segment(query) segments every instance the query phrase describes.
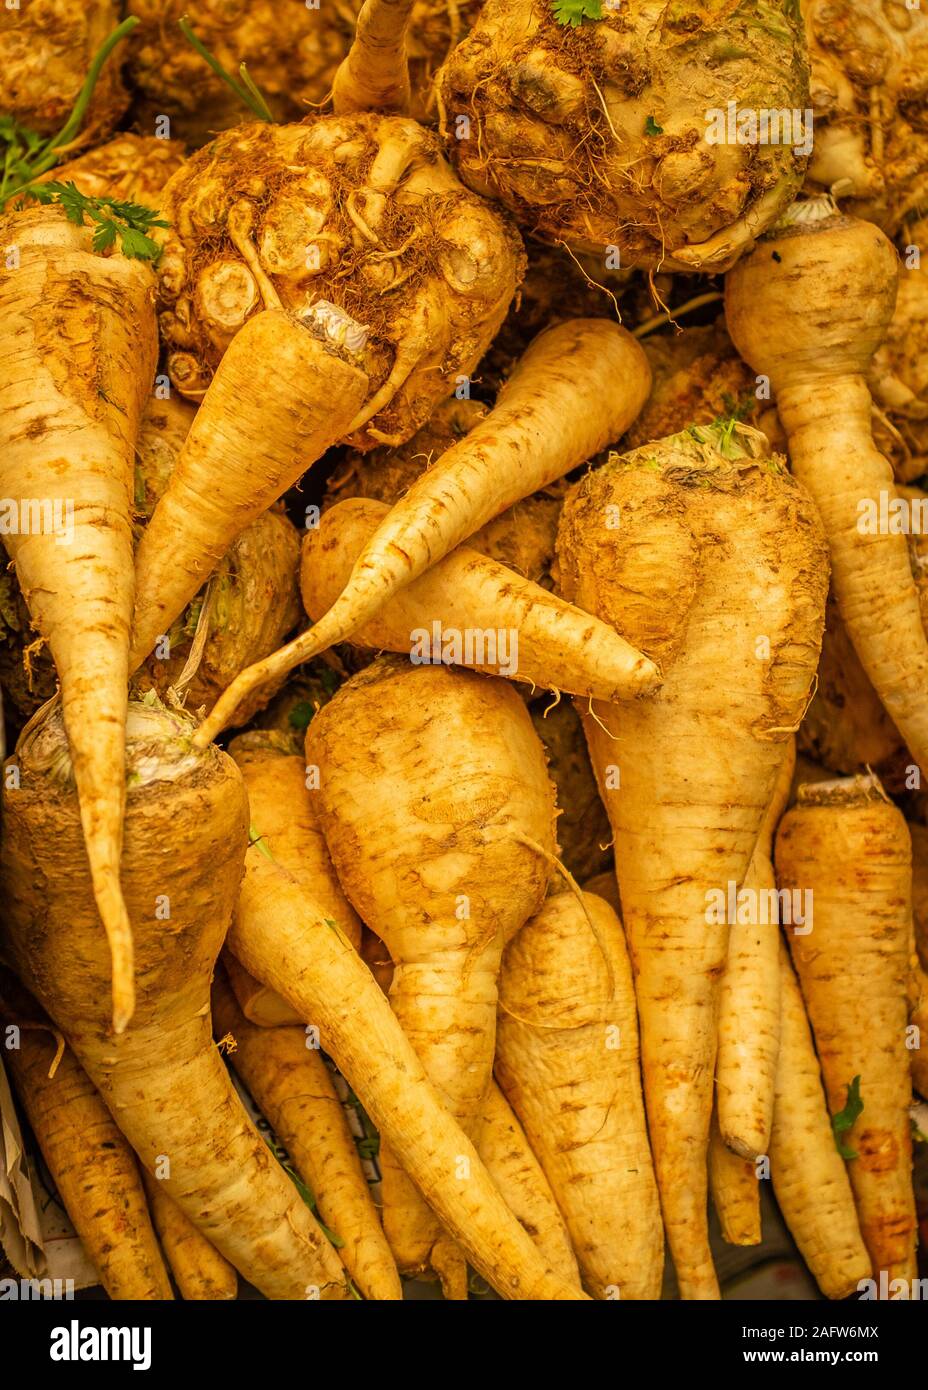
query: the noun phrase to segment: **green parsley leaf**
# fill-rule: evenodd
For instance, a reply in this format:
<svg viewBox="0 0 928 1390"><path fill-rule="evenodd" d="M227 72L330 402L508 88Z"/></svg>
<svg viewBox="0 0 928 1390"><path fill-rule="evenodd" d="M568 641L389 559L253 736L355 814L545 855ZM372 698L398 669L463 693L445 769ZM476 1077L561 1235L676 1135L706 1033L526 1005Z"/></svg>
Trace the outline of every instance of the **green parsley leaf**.
<svg viewBox="0 0 928 1390"><path fill-rule="evenodd" d="M864 1104L860 1095L861 1076L857 1075L847 1088L847 1101L843 1110L832 1116L832 1125L836 1146L842 1157L847 1160L852 1160L858 1157L857 1153L849 1149L843 1142L842 1136L850 1130L864 1109Z"/></svg>
<svg viewBox="0 0 928 1390"><path fill-rule="evenodd" d="M652 136L660 135L664 133L664 128L657 123L652 115L648 115L645 122L645 134Z"/></svg>
<svg viewBox="0 0 928 1390"><path fill-rule="evenodd" d="M603 19L602 8L602 0L552 0L552 6L554 17L559 24L573 28L579 28L585 20L599 20Z"/></svg>
<svg viewBox="0 0 928 1390"><path fill-rule="evenodd" d="M111 199L90 197L81 193L73 182L63 183L52 181L28 189L24 195L45 205L54 204L61 206L68 220L79 227L91 221L95 226L92 242L94 251L101 253L112 249L118 237L122 253L128 258L156 261L160 253L160 247L147 233L155 227L167 228L170 224L158 217L157 211L139 204Z"/></svg>

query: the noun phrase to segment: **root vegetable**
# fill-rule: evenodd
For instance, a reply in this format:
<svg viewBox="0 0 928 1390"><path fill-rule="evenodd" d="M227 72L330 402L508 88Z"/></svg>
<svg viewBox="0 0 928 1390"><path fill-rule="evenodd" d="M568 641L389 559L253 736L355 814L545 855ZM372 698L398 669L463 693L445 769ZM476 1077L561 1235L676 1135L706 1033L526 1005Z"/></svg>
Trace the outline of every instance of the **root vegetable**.
<svg viewBox="0 0 928 1390"><path fill-rule="evenodd" d="M142 22L127 51L127 70L138 92L135 113L140 126L148 126L161 113L169 114L174 132L195 146L206 142L212 134L248 118L248 111L210 70L180 32L177 21L187 13L198 37L229 72L237 72L242 61L278 118L297 121L329 96L335 72L349 49L361 0L313 8L298 4L279 5L273 0L249 0L249 4L200 5L184 0L129 0L128 11ZM407 43L415 114L423 119L431 109L430 76L479 11L481 0L415 0Z"/></svg>
<svg viewBox="0 0 928 1390"><path fill-rule="evenodd" d="M228 950L224 949L222 953L222 963L239 1009L248 1022L262 1028L299 1025L301 1021L299 1017L287 1003L275 992L252 977Z"/></svg>
<svg viewBox="0 0 928 1390"><path fill-rule="evenodd" d="M341 883L354 908L386 946L395 967L389 1001L426 1072L464 1132L474 1137L492 1070L496 1030L497 979L504 945L541 904L554 851L554 791L547 777L543 751L524 706L507 683L463 672L382 659L347 683L310 723L306 743L307 764L318 769L315 809ZM384 1157L384 1227L402 1273L432 1269L454 1284L453 1264L438 1226L410 1181L389 1154Z"/></svg>
<svg viewBox="0 0 928 1390"><path fill-rule="evenodd" d="M274 858L306 891L318 908L338 923L340 930L355 950L360 950L362 923L331 869L331 861L316 802L306 794L309 783L307 766L302 758L290 755L289 744L275 735L257 731L238 736L230 746L230 752L249 784L252 762L260 769L271 757L281 804L289 810L286 824L274 826Z"/></svg>
<svg viewBox="0 0 928 1390"><path fill-rule="evenodd" d="M166 183L182 165L187 155L181 141L121 132L106 143L56 166L36 182L73 182L80 192L91 198L112 198L122 201L133 202L157 209Z"/></svg>
<svg viewBox="0 0 928 1390"><path fill-rule="evenodd" d="M875 444L891 463L897 479L904 483L917 479L928 471L928 275L928 269L922 268L921 257L928 253L928 219L919 219L906 225L899 239L902 256L896 307L884 341L874 355L868 382L875 406L873 428Z"/></svg>
<svg viewBox="0 0 928 1390"><path fill-rule="evenodd" d="M874 778L861 778L800 788L797 804L781 821L776 844L777 875L782 889L812 892L815 925L810 935L789 934L790 946L813 1029L832 1116L844 1110L852 1083L858 1078L863 1110L842 1140L855 1155L848 1163L848 1171L875 1277L885 1270L889 1278L915 1278L916 1215L912 1182L912 1144L908 1111L911 1100L909 1053L906 1048L906 1000L911 904L911 847L905 821Z"/></svg>
<svg viewBox="0 0 928 1390"><path fill-rule="evenodd" d="M892 236L906 214L928 198L928 136L925 131L928 53L928 17L915 5L873 5L864 0L801 0L812 71L810 89L815 121L815 146L808 174L810 187L826 190L849 204L849 210L878 224Z"/></svg>
<svg viewBox="0 0 928 1390"><path fill-rule="evenodd" d="M848 1298L870 1274L870 1259L862 1238L846 1165L837 1150L822 1083L821 1073L802 996L784 944L780 943L780 977L781 1023L774 1116L770 1149L771 1173L776 1200L802 1255L826 1298Z"/></svg>
<svg viewBox="0 0 928 1390"><path fill-rule="evenodd" d="M928 973L921 966L913 950L911 958L908 988L908 999L910 1031L915 1030L908 1042L913 1087L924 1099L928 1100Z"/></svg>
<svg viewBox="0 0 928 1390"><path fill-rule="evenodd" d="M0 283L0 353L7 364L0 387L0 495L26 514L6 521L4 540L35 627L49 645L61 683L61 699L74 767L94 896L111 951L113 1015L117 1031L125 1027L134 1008L132 935L120 888L119 866L125 793L123 772L127 687L128 629L133 599L131 517L132 458L142 406L154 373L157 348L150 268L141 261L92 254L90 229L71 225L59 209L42 207L7 216L0 230L4 245L16 245L20 266Z"/></svg>
<svg viewBox="0 0 928 1390"><path fill-rule="evenodd" d="M180 1208L165 1192L161 1183L142 1169L142 1176L154 1225L177 1286L185 1301L226 1301L237 1298L238 1281L236 1271L197 1229Z"/></svg>
<svg viewBox="0 0 928 1390"><path fill-rule="evenodd" d="M800 745L833 772L849 774L873 771L894 795L912 789L918 773L899 731L890 719L860 662L834 604L829 600L818 686L800 731ZM928 507L928 493L914 486L896 485L898 499L911 506L911 532L905 538L923 629L928 629L928 538L921 528L917 510Z"/></svg>
<svg viewBox="0 0 928 1390"><path fill-rule="evenodd" d="M247 850L245 879L229 936L229 947L250 973L283 996L299 1016L319 1027L322 1044L354 1091L380 1133L476 1269L505 1297L518 1300L579 1299L583 1295L551 1270L503 1200L469 1140L447 1112L379 987L337 925L275 860L275 841L289 827L294 811L277 778L282 755L271 749L242 763L253 823L262 840ZM471 1176L465 1181L457 1175L466 1168Z"/></svg>
<svg viewBox="0 0 928 1390"><path fill-rule="evenodd" d="M432 414L405 444L398 446L381 446L369 451L348 450L344 462L326 483L326 504L331 505L348 498L363 497L392 505L403 496L411 485L454 445L461 441L488 414L488 407L475 399L450 397L438 404Z"/></svg>
<svg viewBox="0 0 928 1390"><path fill-rule="evenodd" d="M411 85L406 51L408 22L415 0L364 0L358 15L356 30L350 49L335 75L332 94L333 108L337 116L375 110L408 113L411 100Z"/></svg>
<svg viewBox="0 0 928 1390"><path fill-rule="evenodd" d="M135 1157L91 1080L32 999L21 989L8 970L0 973L6 1044L3 1054L25 1112L60 1197L109 1298L116 1300L172 1300L171 1284L153 1230ZM18 1032L17 1045L11 1045L14 1025Z"/></svg>
<svg viewBox="0 0 928 1390"><path fill-rule="evenodd" d="M373 1202L353 1138L329 1071L303 1026L263 1029L248 1022L240 1011L227 980L220 969L213 983L212 1008L216 1040L231 1033L235 1044L228 1054L231 1064L288 1152L295 1168L311 1192L322 1222L340 1239L340 1256L365 1299L402 1301L402 1287Z"/></svg>
<svg viewBox="0 0 928 1390"><path fill-rule="evenodd" d="M23 126L49 136L63 126L79 94L93 55L119 22L120 5L114 0L88 0L78 7L63 0L18 0L18 4L0 9L0 110ZM99 141L114 127L128 104L128 94L121 80L119 61L112 56L104 67L95 88L82 131L83 140Z"/></svg>
<svg viewBox="0 0 928 1390"><path fill-rule="evenodd" d="M828 198L796 205L767 238L727 276L726 319L735 344L753 369L768 376L789 441L792 470L811 492L822 517L831 550L834 588L839 612L866 673L922 770L928 769L928 648L905 534L879 520L896 502L890 466L872 444L871 401L866 381L873 353L883 340L894 309L898 261L892 245L873 225L837 214ZM804 294L796 296L795 285L801 279Z"/></svg>
<svg viewBox="0 0 928 1390"><path fill-rule="evenodd" d="M247 527L220 560L209 587L194 598L137 675L139 689L155 688L162 696L184 675L183 689L188 709L208 708L239 671L276 649L295 626L302 612L298 589L299 535L280 509L270 508ZM50 653L36 637L13 571L0 577L0 679L20 713L27 717L56 692L56 675ZM142 532L141 520L150 517L168 482L196 411L188 403L172 398L148 401L143 413L136 451L135 474L136 532ZM194 641L200 654L197 661L190 661ZM254 711L246 704L243 718ZM267 692L250 704L258 706Z"/></svg>
<svg viewBox="0 0 928 1390"><path fill-rule="evenodd" d="M355 632L350 641L365 648L405 653L415 661L451 662L545 688L611 700L618 694L630 696L653 689L659 678L656 668L605 624L467 546L460 546L389 600L374 619ZM314 622L324 618L349 584L354 566L389 515L387 505L355 498L330 507L304 541L301 576L304 605Z"/></svg>
<svg viewBox="0 0 928 1390"><path fill-rule="evenodd" d="M695 429L612 459L580 482L564 502L558 544L561 589L565 596L608 622L662 666L665 683L647 700L595 705L584 721L591 759L614 833L617 878L636 978L649 1127L667 1232L684 1298L716 1298L717 1285L708 1246L706 1157L711 1110L719 984L728 948L728 896L744 879L787 741L799 723L818 661L828 571L823 535L811 501L756 431L734 425Z"/></svg>
<svg viewBox="0 0 928 1390"><path fill-rule="evenodd" d="M604 899L612 908L621 922L621 905L615 872L613 868L585 881L582 886L584 892L593 894Z"/></svg>
<svg viewBox="0 0 928 1390"><path fill-rule="evenodd" d="M269 310L250 320L235 338L187 434L168 483L141 538L136 553L136 598L129 669L135 670L169 629L246 527L254 523L340 435L367 392L366 376L341 350L326 341L325 329L317 322L301 323L281 310ZM254 362L269 353L275 362L273 380L264 393L261 413L241 409L253 389Z"/></svg>
<svg viewBox="0 0 928 1390"><path fill-rule="evenodd" d="M642 346L652 371L653 383L651 393L641 413L632 424L621 445L626 449L641 447L653 440L677 433L691 425L710 424L719 419L736 416L746 423L767 430L769 410L763 411L756 395L756 380L738 356L725 328L723 318L711 325L686 328L683 332L667 331L644 337ZM772 447L779 447L772 437Z"/></svg>
<svg viewBox="0 0 928 1390"><path fill-rule="evenodd" d="M478 1152L507 1205L533 1240L552 1270L567 1283L580 1287L580 1276L567 1227L543 1170L529 1143L521 1124L497 1085L491 1082L484 1101L477 1145Z"/></svg>
<svg viewBox="0 0 928 1390"><path fill-rule="evenodd" d="M567 1228L544 1173L517 1117L497 1085L491 1081L481 1111L476 1142L478 1153L506 1204L532 1239L552 1270L568 1283L579 1286L580 1276ZM383 943L365 926L362 941L361 954L384 993L389 994L393 976L393 963Z"/></svg>
<svg viewBox="0 0 928 1390"><path fill-rule="evenodd" d="M635 995L621 925L607 902L584 894L582 907L570 893L551 897L507 946L501 975L496 1070L497 1079L521 1121L564 1215L586 1286L596 1298L658 1299L663 1269L663 1235L658 1197L648 1140L641 1089Z"/></svg>
<svg viewBox="0 0 928 1390"><path fill-rule="evenodd" d="M487 416L487 407L473 400L452 399L442 403L406 445L396 449L380 448L366 454L348 453L344 466L327 484L327 498L330 505L353 498L366 498L391 505L399 501L413 484L454 445ZM522 500L470 536L470 547L546 588L554 587L550 578L561 499L543 491Z"/></svg>
<svg viewBox="0 0 928 1390"><path fill-rule="evenodd" d="M868 768L892 783L895 779L892 774L904 746L901 737L863 668L831 594L826 611L826 624L817 686L799 732L799 747L809 756L834 773L845 774L863 773Z"/></svg>
<svg viewBox="0 0 928 1390"><path fill-rule="evenodd" d="M795 149L811 142L811 129L794 130L791 140L744 142L717 136L730 104L757 121L759 111L804 110L808 106L807 69L799 17L793 4L775 2L766 9L767 21L737 0L695 7L627 0L620 13L570 27L558 20L550 0L527 0L516 8L508 0L487 0L468 37L458 47L437 76L447 141L466 184L503 202L533 235L605 258L618 252L623 265L670 270L724 270L778 214L800 187L806 159Z"/></svg>
<svg viewBox="0 0 928 1390"><path fill-rule="evenodd" d="M238 672L278 647L282 639L297 625L301 612L298 589L299 535L280 507L270 507L245 527L219 561L207 588L198 593L166 633L167 639L136 674L138 689L155 688L163 697L183 673L183 688L188 709L209 708ZM143 417L136 459L136 505L146 525L166 491L196 414L194 407L174 397L150 402ZM243 708L242 718L249 718L264 700ZM199 646L199 660L193 664L190 659L194 642ZM140 523L139 538L145 533Z"/></svg>
<svg viewBox="0 0 928 1390"><path fill-rule="evenodd" d="M780 1019L779 982L779 907L773 861L773 835L787 805L795 766L795 745L788 745L743 885L755 910L739 913L730 925L728 955L720 991L716 1076L718 1124L723 1143L742 1158L753 1159L768 1153L773 1112Z"/></svg>
<svg viewBox="0 0 928 1390"><path fill-rule="evenodd" d="M723 1237L727 1243L738 1246L752 1246L761 1244L762 1236L759 1179L754 1160L735 1153L726 1145L719 1129L717 1115L713 1114L708 1153L709 1182L713 1205L718 1217Z"/></svg>
<svg viewBox="0 0 928 1390"><path fill-rule="evenodd" d="M7 890L5 938L23 979L62 1031L140 1158L197 1227L246 1278L270 1298L346 1298L348 1289L340 1262L289 1179L280 1169L241 1106L210 1037L209 981L236 897L249 824L244 789L231 759L215 749L201 755L190 748L191 721L151 702L129 705L127 732L128 789L122 879L134 930L138 968L138 1003L130 1027L115 1037L110 1029L106 996L110 964L97 922L82 848L78 808L60 711L54 707L25 730L14 756L19 778L4 777L2 871Z"/></svg>
<svg viewBox="0 0 928 1390"><path fill-rule="evenodd" d="M171 222L161 263L162 330L170 376L182 394L199 399L235 334L261 307L283 309L301 319L322 312L340 326L341 342L355 350L371 390L332 436L361 448L408 439L459 380L470 375L496 333L521 278L524 259L519 234L489 205L465 189L443 158L437 137L408 118L374 115L318 117L300 125L251 124L225 133L192 157L167 187L163 214ZM330 385L314 398L311 379L291 392L291 403L315 399L320 409L341 399Z"/></svg>
<svg viewBox="0 0 928 1390"><path fill-rule="evenodd" d="M558 479L624 432L646 399L650 378L643 352L623 329L599 320L577 320L546 331L532 344L489 415L417 482L389 514L355 562L350 581L335 604L313 630L235 681L198 734L204 743L215 736L233 716L240 701L256 687L345 638L375 617L389 600L491 520L519 500Z"/></svg>

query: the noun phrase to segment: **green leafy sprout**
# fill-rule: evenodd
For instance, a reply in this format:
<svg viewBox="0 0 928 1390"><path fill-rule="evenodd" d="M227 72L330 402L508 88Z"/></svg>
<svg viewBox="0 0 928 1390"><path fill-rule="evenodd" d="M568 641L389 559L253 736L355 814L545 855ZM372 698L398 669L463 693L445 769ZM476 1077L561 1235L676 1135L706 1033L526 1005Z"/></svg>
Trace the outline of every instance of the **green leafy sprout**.
<svg viewBox="0 0 928 1390"><path fill-rule="evenodd" d="M224 82L258 119L268 123L275 123L275 118L271 112L264 97L249 74L245 62L239 65L239 80L235 79L222 64L206 47L193 30L188 16L184 15L179 22L179 26L185 38L219 78Z"/></svg>
<svg viewBox="0 0 928 1390"><path fill-rule="evenodd" d="M847 1099L845 1107L839 1112L832 1116L832 1125L836 1146L841 1157L849 1161L857 1158L859 1154L845 1146L842 1136L850 1130L864 1109L864 1104L860 1095L861 1076L854 1077L847 1089Z"/></svg>
<svg viewBox="0 0 928 1390"><path fill-rule="evenodd" d="M53 167L70 149L82 126L101 72L111 52L139 23L138 17L129 17L111 32L96 51L72 110L61 130L52 137L43 137L21 125L10 115L0 116L0 152L2 156L2 171L0 175L0 210L13 197L30 189L36 180Z"/></svg>
<svg viewBox="0 0 928 1390"><path fill-rule="evenodd" d="M147 234L154 228L166 228L171 224L159 218L156 211L140 204L101 197L90 197L80 192L73 182L64 183L49 181L27 190L25 196L42 204L56 204L62 207L68 220L78 226L86 225L88 221L94 225L92 244L94 252L101 253L111 249L119 239L121 253L128 258L156 261L160 253L160 246Z"/></svg>
<svg viewBox="0 0 928 1390"><path fill-rule="evenodd" d="M552 6L554 17L559 24L573 28L578 28L587 20L599 20L603 19L602 6L602 0L552 0Z"/></svg>

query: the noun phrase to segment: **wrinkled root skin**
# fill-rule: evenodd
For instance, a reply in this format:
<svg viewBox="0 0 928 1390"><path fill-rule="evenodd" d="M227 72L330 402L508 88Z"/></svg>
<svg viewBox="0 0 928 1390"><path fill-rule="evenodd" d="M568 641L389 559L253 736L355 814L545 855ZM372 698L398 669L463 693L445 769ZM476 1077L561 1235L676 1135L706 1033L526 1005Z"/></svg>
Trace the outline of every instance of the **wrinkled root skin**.
<svg viewBox="0 0 928 1390"><path fill-rule="evenodd" d="M688 432L611 459L578 483L563 506L557 546L561 593L622 631L663 667L664 684L651 700L596 703L583 718L593 766L614 834L616 871L635 974L649 1127L668 1238L684 1299L718 1298L706 1227L707 1158L716 1050L720 981L727 957L728 926L707 921L707 892L744 879L788 740L800 721L819 659L828 570L824 537L810 498L756 432L739 426L732 435L748 450L748 457L724 457ZM620 527L603 524L610 505L619 508Z"/></svg>
<svg viewBox="0 0 928 1390"><path fill-rule="evenodd" d="M370 378L374 418L345 441L361 449L408 439L463 376L470 374L497 332L523 274L524 256L518 234L500 214L462 187L442 156L437 136L404 117L321 117L299 125L251 124L226 133L190 160L166 189L165 214L171 223L161 263L161 324L172 382L187 398L200 399L227 346L246 319L277 301L298 315L325 299L371 330L358 362Z"/></svg>
<svg viewBox="0 0 928 1390"><path fill-rule="evenodd" d="M121 5L115 0L83 0L79 5L70 0L20 0L16 10L5 4L0 10L0 111L40 134L52 134L63 126L79 93L95 51L119 22ZM120 76L119 48L102 69L81 133L82 143L99 141L113 129L128 105L129 96Z"/></svg>
<svg viewBox="0 0 928 1390"><path fill-rule="evenodd" d="M547 0L489 0L472 30L437 75L445 136L459 172L469 187L503 202L531 235L603 257L606 247L619 248L622 265L673 270L724 269L776 216L802 183L805 160L789 144L708 143L709 111L726 111L729 99L753 111L807 108L807 68L798 23L780 5L769 4L766 20L738 0L655 5L652 0L627 0L615 15L574 28L559 25Z"/></svg>
<svg viewBox="0 0 928 1390"><path fill-rule="evenodd" d="M877 224L889 235L897 234L906 215L928 200L928 11L921 7L867 0L801 0L811 64L811 97L815 122L815 148L807 176L811 191L830 190L841 200L850 199L848 210Z"/></svg>
<svg viewBox="0 0 928 1390"><path fill-rule="evenodd" d="M389 1003L449 1110L468 1135L476 1133L493 1066L498 974L504 945L541 904L549 872L544 855L554 853L554 790L547 778L543 753L522 702L507 683L441 667L412 666L397 658L383 658L347 683L309 724L306 762L319 767L318 815L344 891L361 918L385 944L395 965ZM418 1273L429 1265L456 1290L455 1259L420 1196L389 1154L385 1163L384 1225L401 1272ZM527 836L542 854L519 842Z"/></svg>
<svg viewBox="0 0 928 1390"><path fill-rule="evenodd" d="M788 891L802 887L814 895L814 929L809 935L789 934L789 945L815 1038L831 1115L839 1113L847 1103L849 1083L858 1075L863 1109L842 1140L856 1156L847 1164L863 1236L877 1278L884 1269L891 1279L916 1277L916 1213L912 1182L912 1140L908 1109L912 1101L910 1055L906 1043L906 984L909 971L912 863L910 838L901 812L890 802L878 782L851 779L800 788L797 804L786 814L777 831L776 854L777 881Z"/></svg>

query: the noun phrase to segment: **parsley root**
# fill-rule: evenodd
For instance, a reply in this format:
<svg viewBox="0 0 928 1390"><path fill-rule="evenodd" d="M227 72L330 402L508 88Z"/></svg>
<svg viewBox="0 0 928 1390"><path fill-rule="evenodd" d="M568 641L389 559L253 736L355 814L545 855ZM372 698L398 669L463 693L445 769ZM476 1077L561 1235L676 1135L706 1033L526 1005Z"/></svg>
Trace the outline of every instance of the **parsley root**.
<svg viewBox="0 0 928 1390"><path fill-rule="evenodd" d="M655 696L582 710L594 769L614 833L617 878L636 981L649 1128L667 1233L684 1298L718 1297L708 1242L706 1157L711 1113L719 984L729 948L728 892L743 883L787 742L799 723L818 661L827 585L825 542L811 500L754 429L733 425L697 428L612 459L578 483L563 505L558 544L561 592L608 622L662 666L665 680ZM719 659L725 651L725 680L719 680Z"/></svg>

